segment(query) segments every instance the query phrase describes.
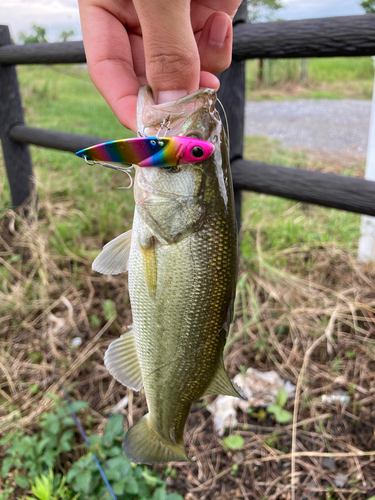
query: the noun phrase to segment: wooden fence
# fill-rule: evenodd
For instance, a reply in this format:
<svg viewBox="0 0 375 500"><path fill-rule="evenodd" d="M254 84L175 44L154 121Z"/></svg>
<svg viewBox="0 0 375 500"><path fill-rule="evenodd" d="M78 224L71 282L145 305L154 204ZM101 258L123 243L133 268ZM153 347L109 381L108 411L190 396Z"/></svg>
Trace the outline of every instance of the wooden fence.
<svg viewBox="0 0 375 500"><path fill-rule="evenodd" d="M245 90L245 60L259 58L289 58L375 55L375 14L253 24L246 23L247 12L245 2L239 9L234 20L233 61L230 67L220 75L221 85L219 96L227 112L231 142L231 162L235 194L237 221L241 216L241 190L249 190L334 208L375 216L375 182L354 178L244 160L243 153ZM16 64L43 64L84 63L86 59L82 42L71 42L19 45L11 45L8 26L0 26L0 134L7 173L10 185L13 206L17 207L23 204L30 194L32 187L32 168L28 144L73 152L113 138L102 138L31 128L24 124L21 101L15 68Z"/></svg>

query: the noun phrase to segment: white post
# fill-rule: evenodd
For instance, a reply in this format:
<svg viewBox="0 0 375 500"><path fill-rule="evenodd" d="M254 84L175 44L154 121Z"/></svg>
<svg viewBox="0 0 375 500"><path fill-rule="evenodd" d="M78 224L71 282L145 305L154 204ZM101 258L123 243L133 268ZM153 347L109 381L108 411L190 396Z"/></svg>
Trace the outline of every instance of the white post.
<svg viewBox="0 0 375 500"><path fill-rule="evenodd" d="M359 240L358 251L358 262L367 262L371 260L375 260L375 217L363 215L361 219L361 236ZM369 132L366 168L365 178L372 181L375 181L375 77L374 79L374 88L373 92L371 116ZM375 70L375 56L373 56L374 68Z"/></svg>

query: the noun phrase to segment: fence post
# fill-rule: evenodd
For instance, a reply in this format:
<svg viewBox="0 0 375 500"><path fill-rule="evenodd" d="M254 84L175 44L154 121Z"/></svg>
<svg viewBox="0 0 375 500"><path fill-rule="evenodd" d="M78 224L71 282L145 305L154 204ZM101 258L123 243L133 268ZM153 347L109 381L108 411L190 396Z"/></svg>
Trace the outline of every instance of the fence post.
<svg viewBox="0 0 375 500"><path fill-rule="evenodd" d="M10 139L9 134L10 129L15 125L24 123L21 99L19 91L16 69L14 65L0 65L0 136L2 144L4 160L10 187L12 202L13 206L16 208L23 204L29 197L34 185L31 160L28 146L25 144L18 143ZM11 40L8 26L0 25L0 46L11 44Z"/></svg>
<svg viewBox="0 0 375 500"><path fill-rule="evenodd" d="M229 128L230 144L230 160L231 164L236 159L242 158L243 154L244 132L245 94L245 61L232 60L230 67L219 75L221 85L218 92L218 96L225 109L227 116ZM247 1L243 0L233 20L233 27L237 24L246 22L248 14L247 11ZM241 224L241 190L234 188L235 207L238 230L240 230Z"/></svg>
<svg viewBox="0 0 375 500"><path fill-rule="evenodd" d="M375 259L375 218L367 215L362 215L361 220L361 234L358 245L358 262L367 262ZM368 142L365 179L375 181L375 77L374 82L372 102L372 106ZM373 56L374 69L375 71L375 56Z"/></svg>

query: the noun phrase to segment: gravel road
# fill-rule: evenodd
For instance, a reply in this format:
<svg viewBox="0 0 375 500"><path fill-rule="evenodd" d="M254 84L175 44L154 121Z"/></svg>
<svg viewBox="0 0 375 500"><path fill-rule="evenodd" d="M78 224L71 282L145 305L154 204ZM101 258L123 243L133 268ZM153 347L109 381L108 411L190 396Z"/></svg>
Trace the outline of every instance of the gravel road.
<svg viewBox="0 0 375 500"><path fill-rule="evenodd" d="M280 140L287 147L313 150L336 156L366 156L371 107L371 101L345 99L341 100L321 99L300 99L293 101L281 101L247 102L245 109L245 135L249 136L258 135Z"/></svg>

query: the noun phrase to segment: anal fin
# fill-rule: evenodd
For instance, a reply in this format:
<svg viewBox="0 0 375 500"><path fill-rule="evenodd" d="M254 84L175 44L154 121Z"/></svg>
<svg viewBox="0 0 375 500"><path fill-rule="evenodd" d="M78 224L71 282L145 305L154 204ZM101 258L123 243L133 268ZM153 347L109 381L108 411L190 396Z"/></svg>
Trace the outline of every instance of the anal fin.
<svg viewBox="0 0 375 500"><path fill-rule="evenodd" d="M110 275L116 275L127 271L130 252L132 229L112 240L104 246L102 252L97 256L92 265L93 270L100 273Z"/></svg>
<svg viewBox="0 0 375 500"><path fill-rule="evenodd" d="M209 395L224 395L231 396L243 399L247 399L239 392L241 390L235 387L230 380L228 375L225 369L222 359L217 370L209 385L202 396Z"/></svg>
<svg viewBox="0 0 375 500"><path fill-rule="evenodd" d="M135 344L134 332L131 330L119 338L111 343L104 357L104 362L107 369L114 378L125 386L137 391L141 389L143 384L141 370Z"/></svg>

